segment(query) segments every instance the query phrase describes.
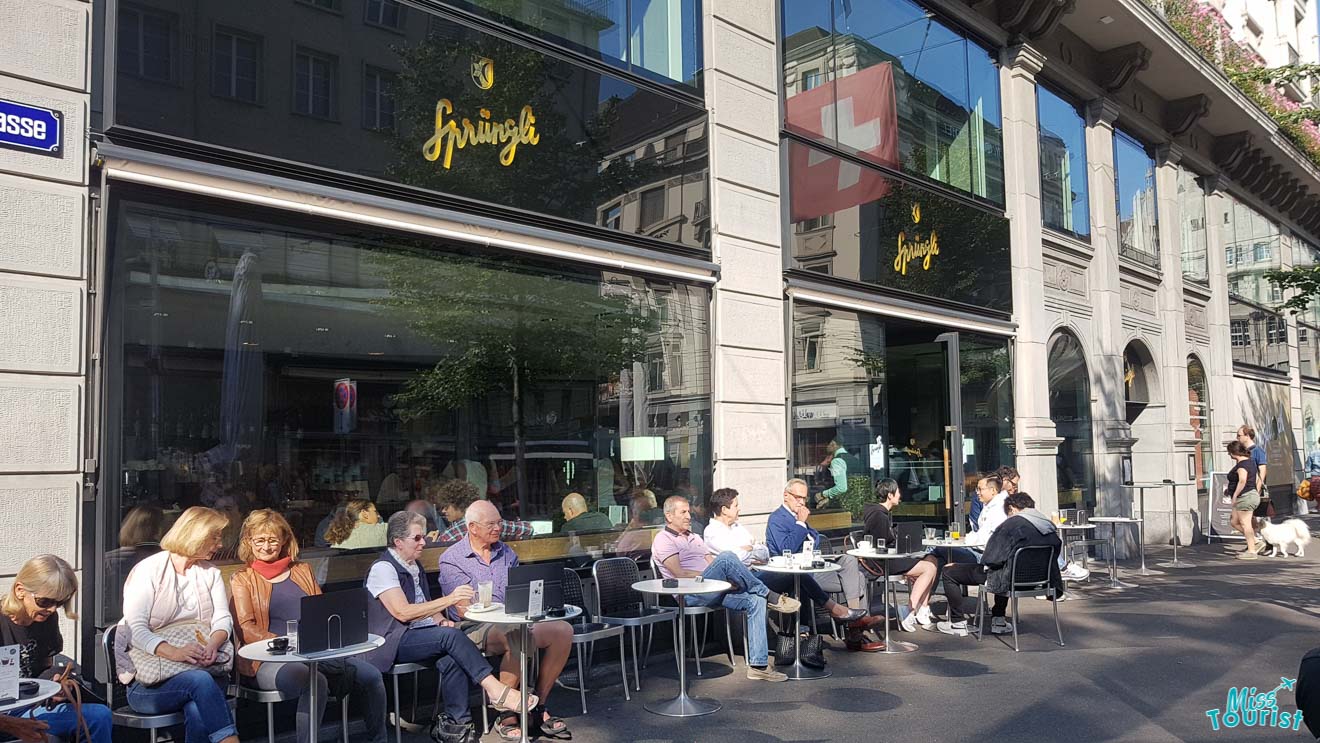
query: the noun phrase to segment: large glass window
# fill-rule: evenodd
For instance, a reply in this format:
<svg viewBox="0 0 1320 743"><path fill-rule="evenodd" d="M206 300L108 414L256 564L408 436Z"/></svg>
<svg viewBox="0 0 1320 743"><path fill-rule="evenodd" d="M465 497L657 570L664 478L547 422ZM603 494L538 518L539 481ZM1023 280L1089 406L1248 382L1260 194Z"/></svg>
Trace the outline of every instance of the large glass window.
<svg viewBox="0 0 1320 743"><path fill-rule="evenodd" d="M1190 356L1187 363L1188 385L1188 405L1189 423L1197 443L1194 453L1198 492L1206 492L1210 486L1214 458L1212 437L1209 418L1208 380L1203 365L1196 357Z"/></svg>
<svg viewBox="0 0 1320 743"><path fill-rule="evenodd" d="M1203 190L1197 180L1196 174L1184 168L1178 168L1177 195L1181 216L1180 243L1182 271L1185 278L1204 283L1208 281L1208 257L1206 207L1206 201Z"/></svg>
<svg viewBox="0 0 1320 743"><path fill-rule="evenodd" d="M1096 503L1095 495L1091 407L1088 372L1083 348L1075 336L1065 331L1059 331L1050 340L1048 350L1048 386L1050 417L1055 426L1057 436L1061 438L1056 459L1056 476L1059 507L1093 509Z"/></svg>
<svg viewBox="0 0 1320 743"><path fill-rule="evenodd" d="M1114 135L1114 151L1117 206L1120 245L1119 252L1122 257L1155 268L1159 267L1159 243L1154 160L1148 153L1146 147L1125 133L1115 130Z"/></svg>
<svg viewBox="0 0 1320 743"><path fill-rule="evenodd" d="M120 528L148 516L158 525L195 503L222 509L236 526L253 508L276 508L288 518L320 575L359 583L373 554L326 550L325 530L347 500L368 499L385 517L452 480L465 481L509 518L528 522L537 536L534 560L648 549L657 505L676 493L701 503L710 490L709 292L706 288L563 262L543 263L473 247L183 198L160 192L116 188L111 210L111 293L106 345L109 365L105 479L100 506L110 548L101 596L105 622L118 617L122 576L160 534ZM564 536L561 501L575 491L610 524L603 534ZM229 530L222 555L232 557L237 530ZM444 528L429 503L412 504ZM423 559L433 570L436 552Z"/></svg>
<svg viewBox="0 0 1320 743"><path fill-rule="evenodd" d="M967 495L966 483L946 483L950 410L948 375L957 373L961 394L963 467L968 476L1010 463L1013 419L1011 372L1007 340L959 333L960 370L950 371L946 345L938 339L948 328L795 302L793 318L794 328L792 462L795 474L808 480L813 496L825 494L834 505L849 508L857 517L876 480L890 476L899 482L905 496L897 514L934 523L948 523L948 507L959 488ZM840 490L829 465L837 459L847 464L846 486Z"/></svg>
<svg viewBox="0 0 1320 743"><path fill-rule="evenodd" d="M910 0L878 0L861 4L841 0L783 0L785 128L890 167L940 182L999 204L1003 203L1003 156L998 68L988 51Z"/></svg>
<svg viewBox="0 0 1320 743"><path fill-rule="evenodd" d="M1264 272L1281 267L1284 239L1277 225L1262 214L1230 196L1220 199L1219 223L1227 268L1227 280L1230 293L1246 301L1266 306L1277 304L1273 293L1278 289L1264 278Z"/></svg>
<svg viewBox="0 0 1320 743"><path fill-rule="evenodd" d="M701 0L514 0L458 0L457 4L540 35L553 41L598 56L605 61L658 80L698 86L702 66L701 45Z"/></svg>
<svg viewBox="0 0 1320 743"><path fill-rule="evenodd" d="M1230 346L1234 362L1286 372L1289 367L1286 321L1283 316L1262 306L1245 301L1238 297L1230 295L1229 301L1230 319Z"/></svg>
<svg viewBox="0 0 1320 743"><path fill-rule="evenodd" d="M1089 211L1087 162L1085 141L1086 123L1076 106L1046 88L1037 86L1042 220L1046 227L1082 237L1089 237Z"/></svg>
<svg viewBox="0 0 1320 743"><path fill-rule="evenodd" d="M945 196L796 141L788 141L790 218L794 224L788 247L796 267L905 292L1008 313L1012 306L1008 222L1000 213Z"/></svg>

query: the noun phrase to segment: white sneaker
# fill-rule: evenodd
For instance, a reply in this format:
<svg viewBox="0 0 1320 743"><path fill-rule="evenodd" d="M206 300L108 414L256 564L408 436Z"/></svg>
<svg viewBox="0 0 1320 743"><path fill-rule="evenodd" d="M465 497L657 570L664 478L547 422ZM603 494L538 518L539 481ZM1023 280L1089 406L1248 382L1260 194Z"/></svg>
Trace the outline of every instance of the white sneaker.
<svg viewBox="0 0 1320 743"><path fill-rule="evenodd" d="M1055 601L1062 602L1070 600L1069 596L1066 594L1060 594ZM1042 595L1034 596L1036 600L1048 601L1050 599L1046 596Z"/></svg>
<svg viewBox="0 0 1320 743"><path fill-rule="evenodd" d="M936 626L939 632L946 634L963 637L968 635L967 623L964 619L956 622L940 621Z"/></svg>
<svg viewBox="0 0 1320 743"><path fill-rule="evenodd" d="M1066 580L1080 581L1089 578L1090 574L1089 570L1075 563L1070 563L1061 573L1062 577Z"/></svg>
<svg viewBox="0 0 1320 743"><path fill-rule="evenodd" d="M917 615L906 605L899 605L899 628L905 632L915 632L917 628Z"/></svg>
<svg viewBox="0 0 1320 743"><path fill-rule="evenodd" d="M1013 632L1013 625L1003 617L992 617L990 632L996 635L1009 633Z"/></svg>
<svg viewBox="0 0 1320 743"><path fill-rule="evenodd" d="M924 629L934 629L933 624L934 624L928 604L918 610L915 615L917 623Z"/></svg>

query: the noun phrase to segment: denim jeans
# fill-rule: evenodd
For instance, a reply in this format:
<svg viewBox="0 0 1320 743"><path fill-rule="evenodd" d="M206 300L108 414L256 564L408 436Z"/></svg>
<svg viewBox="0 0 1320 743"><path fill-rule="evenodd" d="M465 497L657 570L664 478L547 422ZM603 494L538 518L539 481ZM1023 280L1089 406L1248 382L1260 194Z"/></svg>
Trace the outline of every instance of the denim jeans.
<svg viewBox="0 0 1320 743"><path fill-rule="evenodd" d="M69 704L63 703L50 710L35 710L24 715L43 721L49 725L47 734L68 740L76 740L81 734L74 708ZM92 738L91 743L112 743L112 713L107 706L96 704L87 704L82 707L82 714Z"/></svg>
<svg viewBox="0 0 1320 743"><path fill-rule="evenodd" d="M478 648L462 631L452 627L431 626L407 629L400 640L395 661L402 663L420 663L433 662L439 673L445 711L456 721L465 722L470 719L469 693L472 685L478 684L493 672L491 667Z"/></svg>
<svg viewBox="0 0 1320 743"><path fill-rule="evenodd" d="M344 666L348 666L355 675L351 693L352 701L357 703L362 712L371 743L383 743L387 740L386 723L386 698L382 674L376 667L359 658L351 658L344 660L329 661L319 664L321 670L318 674L318 705L314 720L323 721L330 691L324 671L349 672ZM310 712L309 678L310 666L298 663L273 664L267 662L259 668L254 682L258 689L277 689L286 697L299 699L296 715L296 741L310 740L309 731L312 718Z"/></svg>
<svg viewBox="0 0 1320 743"><path fill-rule="evenodd" d="M703 578L730 582L734 587L733 591L722 594L691 595L686 597L687 604L695 606L712 606L719 604L728 609L747 613L748 664L754 666L765 666L768 662L768 645L766 625L766 596L770 590L731 552L722 552L703 572Z"/></svg>
<svg viewBox="0 0 1320 743"><path fill-rule="evenodd" d="M128 687L127 700L132 709L143 714L164 714L183 710L185 717L185 743L216 743L230 736L236 736L236 728L223 690L217 681L206 670L194 669L177 675L152 688L135 682Z"/></svg>

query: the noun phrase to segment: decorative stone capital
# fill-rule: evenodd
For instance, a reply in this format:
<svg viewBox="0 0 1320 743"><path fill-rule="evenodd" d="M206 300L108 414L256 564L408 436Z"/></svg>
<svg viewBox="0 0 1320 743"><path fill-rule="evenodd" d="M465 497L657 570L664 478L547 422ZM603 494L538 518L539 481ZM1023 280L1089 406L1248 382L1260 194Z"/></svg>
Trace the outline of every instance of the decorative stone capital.
<svg viewBox="0 0 1320 743"><path fill-rule="evenodd" d="M1111 127L1116 122L1121 110L1117 102L1107 97L1100 97L1086 102L1085 111L1087 126L1096 126L1100 125Z"/></svg>
<svg viewBox="0 0 1320 743"><path fill-rule="evenodd" d="M1103 89L1109 92L1120 90L1139 72L1146 69L1149 65L1152 51L1139 42L1134 42L1105 51L1098 55L1097 80Z"/></svg>
<svg viewBox="0 0 1320 743"><path fill-rule="evenodd" d="M1045 56L1038 48L1026 43L1005 48L1001 54L1001 61L1004 66L1029 77L1033 80L1042 70L1046 60Z"/></svg>
<svg viewBox="0 0 1320 743"><path fill-rule="evenodd" d="M1216 172L1208 175L1203 175L1197 178L1197 182L1201 187L1205 196L1209 197L1221 192L1226 191L1227 181L1227 177L1221 173Z"/></svg>
<svg viewBox="0 0 1320 743"><path fill-rule="evenodd" d="M1202 118L1208 113L1211 103L1210 98L1203 94L1197 94L1192 96L1167 102L1164 118L1165 128L1174 136L1182 135L1188 131Z"/></svg>
<svg viewBox="0 0 1320 743"><path fill-rule="evenodd" d="M1254 135L1246 130L1216 137L1212 149L1212 156L1216 164L1225 171L1234 171L1251 150L1254 139Z"/></svg>
<svg viewBox="0 0 1320 743"><path fill-rule="evenodd" d="M1182 148L1175 144L1171 143L1166 143L1156 147L1155 152L1155 160L1157 165L1162 166L1175 166L1181 161L1183 154Z"/></svg>

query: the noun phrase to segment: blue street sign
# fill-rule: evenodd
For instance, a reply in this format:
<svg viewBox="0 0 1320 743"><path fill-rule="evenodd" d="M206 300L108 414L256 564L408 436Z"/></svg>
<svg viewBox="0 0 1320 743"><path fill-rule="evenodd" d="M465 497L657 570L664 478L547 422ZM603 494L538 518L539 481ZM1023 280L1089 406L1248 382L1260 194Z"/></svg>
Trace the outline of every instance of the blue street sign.
<svg viewBox="0 0 1320 743"><path fill-rule="evenodd" d="M7 147L44 155L63 158L62 135L62 111L23 104L0 98L0 147Z"/></svg>

